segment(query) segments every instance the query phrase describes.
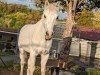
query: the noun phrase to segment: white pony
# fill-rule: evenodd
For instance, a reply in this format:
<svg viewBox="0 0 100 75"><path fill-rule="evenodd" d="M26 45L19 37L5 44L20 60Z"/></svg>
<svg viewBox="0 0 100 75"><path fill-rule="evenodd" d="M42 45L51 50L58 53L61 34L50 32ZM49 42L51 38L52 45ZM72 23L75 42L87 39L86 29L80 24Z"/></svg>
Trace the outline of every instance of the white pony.
<svg viewBox="0 0 100 75"><path fill-rule="evenodd" d="M25 62L26 57L26 53L27 51L30 55L28 61L27 75L33 75L35 68L36 57L39 53L41 56L41 75L45 75L46 65L49 55L49 51L51 47L52 41L52 36L54 24L56 20L57 16L58 8L56 3L54 4L52 4L47 1L45 1L45 5L43 14L41 20L36 23L37 24L32 24L26 25L23 27L22 28L20 31L19 35L18 44L20 53L20 57L21 61L20 60L21 68L20 75L23 75L23 70Z"/></svg>

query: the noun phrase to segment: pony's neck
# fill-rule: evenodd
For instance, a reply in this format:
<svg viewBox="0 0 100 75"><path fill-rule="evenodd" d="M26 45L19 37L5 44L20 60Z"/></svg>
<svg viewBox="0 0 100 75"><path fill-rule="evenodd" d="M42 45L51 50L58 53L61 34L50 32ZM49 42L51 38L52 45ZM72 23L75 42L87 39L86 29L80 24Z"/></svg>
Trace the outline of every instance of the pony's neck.
<svg viewBox="0 0 100 75"><path fill-rule="evenodd" d="M44 28L43 18L41 19L36 23L37 27L42 27L44 30L45 26Z"/></svg>
<svg viewBox="0 0 100 75"><path fill-rule="evenodd" d="M39 20L36 24L36 29L39 29L37 30L35 31L41 31L41 30L45 31L45 28L43 23L43 19Z"/></svg>
<svg viewBox="0 0 100 75"><path fill-rule="evenodd" d="M36 24L36 25L41 26L43 25L43 19L40 19Z"/></svg>

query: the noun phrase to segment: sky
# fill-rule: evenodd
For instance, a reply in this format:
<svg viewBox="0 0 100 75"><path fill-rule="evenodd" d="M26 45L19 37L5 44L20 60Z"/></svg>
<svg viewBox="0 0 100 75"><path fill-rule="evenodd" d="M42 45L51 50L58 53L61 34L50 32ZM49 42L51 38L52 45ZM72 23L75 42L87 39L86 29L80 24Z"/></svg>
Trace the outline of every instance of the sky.
<svg viewBox="0 0 100 75"><path fill-rule="evenodd" d="M38 8L36 7L35 4L34 0L33 1L31 4L28 0L1 0L1 1L9 3L13 3L26 5L31 8L36 9Z"/></svg>
<svg viewBox="0 0 100 75"><path fill-rule="evenodd" d="M1 1L9 3L13 3L26 5L30 8L34 9L38 9L36 10L40 9L35 6L35 1L34 0L31 2L28 1L30 0L0 0ZM62 11L58 12L58 18L62 20L66 18L66 13L62 13Z"/></svg>

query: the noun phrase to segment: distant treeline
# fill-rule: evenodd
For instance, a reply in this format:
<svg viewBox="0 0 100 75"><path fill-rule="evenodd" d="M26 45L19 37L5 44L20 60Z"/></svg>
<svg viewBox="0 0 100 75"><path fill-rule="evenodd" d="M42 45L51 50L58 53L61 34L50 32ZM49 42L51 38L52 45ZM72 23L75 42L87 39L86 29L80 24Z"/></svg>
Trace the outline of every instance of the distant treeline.
<svg viewBox="0 0 100 75"><path fill-rule="evenodd" d="M42 10L35 10L29 9L26 5L16 4L9 4L1 2L0 3L0 27L7 28L16 29L20 29L23 25L31 23L35 23L40 19L42 14ZM86 26L100 28L100 11L96 11L94 14L93 12L89 10L83 9L82 11L77 13L75 17L76 24L84 26Z"/></svg>
<svg viewBox="0 0 100 75"><path fill-rule="evenodd" d="M35 23L36 22L41 18L42 10L33 10L28 8L27 6L19 4L9 4L1 2L0 3L0 27L6 28L17 29L21 28L23 25L28 24L34 22Z"/></svg>
<svg viewBox="0 0 100 75"><path fill-rule="evenodd" d="M96 11L94 12L89 10L83 9L82 11L77 13L75 17L76 23L79 25L91 27L96 28L100 28L100 11Z"/></svg>

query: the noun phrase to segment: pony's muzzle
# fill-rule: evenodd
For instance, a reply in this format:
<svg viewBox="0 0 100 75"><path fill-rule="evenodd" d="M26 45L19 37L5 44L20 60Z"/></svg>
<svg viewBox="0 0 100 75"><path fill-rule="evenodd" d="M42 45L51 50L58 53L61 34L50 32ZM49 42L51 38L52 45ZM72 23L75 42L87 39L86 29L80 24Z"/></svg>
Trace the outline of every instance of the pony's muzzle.
<svg viewBox="0 0 100 75"><path fill-rule="evenodd" d="M53 35L53 32L51 33L47 31L45 37L46 40L51 40Z"/></svg>

